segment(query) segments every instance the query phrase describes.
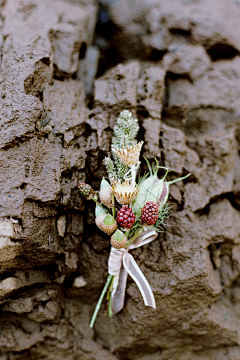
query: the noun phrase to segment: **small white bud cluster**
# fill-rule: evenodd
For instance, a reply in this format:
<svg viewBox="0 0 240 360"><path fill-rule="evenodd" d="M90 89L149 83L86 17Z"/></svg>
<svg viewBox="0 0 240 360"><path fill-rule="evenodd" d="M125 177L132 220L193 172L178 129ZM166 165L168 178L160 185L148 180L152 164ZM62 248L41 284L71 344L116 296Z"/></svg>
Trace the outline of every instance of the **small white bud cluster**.
<svg viewBox="0 0 240 360"><path fill-rule="evenodd" d="M117 120L117 124L114 127L114 134L115 136L112 141L114 147L121 149L127 146L128 146L132 145L136 143L135 139L139 130L138 120L133 118L132 114L129 110L125 110L120 113L120 115Z"/></svg>
<svg viewBox="0 0 240 360"><path fill-rule="evenodd" d="M117 180L124 181L125 176L129 171L130 167L124 164L119 158L116 154L115 150L120 150L136 144L137 144L136 137L139 129L138 120L133 118L132 113L128 110L123 110L120 114L114 127L114 135L112 139L112 145L111 147L113 160L108 157L104 159L104 163L108 172L108 176L110 181L119 181Z"/></svg>
<svg viewBox="0 0 240 360"><path fill-rule="evenodd" d="M110 181L117 181L118 179L117 173L115 167L114 163L112 159L108 157L105 157L104 161L103 161L107 171L108 175Z"/></svg>
<svg viewBox="0 0 240 360"><path fill-rule="evenodd" d="M116 154L116 153L112 151L112 154L117 171L118 176L118 180L123 180L125 175L129 170L129 167L123 164Z"/></svg>

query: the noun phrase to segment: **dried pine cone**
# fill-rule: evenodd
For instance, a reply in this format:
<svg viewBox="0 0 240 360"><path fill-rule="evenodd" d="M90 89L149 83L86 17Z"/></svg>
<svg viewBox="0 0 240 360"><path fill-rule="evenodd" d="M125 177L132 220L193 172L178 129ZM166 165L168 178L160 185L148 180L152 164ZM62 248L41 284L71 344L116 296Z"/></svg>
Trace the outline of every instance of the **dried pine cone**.
<svg viewBox="0 0 240 360"><path fill-rule="evenodd" d="M143 224L150 225L154 225L156 222L158 218L158 209L157 204L151 201L147 201L143 208L142 207L142 212L141 219Z"/></svg>

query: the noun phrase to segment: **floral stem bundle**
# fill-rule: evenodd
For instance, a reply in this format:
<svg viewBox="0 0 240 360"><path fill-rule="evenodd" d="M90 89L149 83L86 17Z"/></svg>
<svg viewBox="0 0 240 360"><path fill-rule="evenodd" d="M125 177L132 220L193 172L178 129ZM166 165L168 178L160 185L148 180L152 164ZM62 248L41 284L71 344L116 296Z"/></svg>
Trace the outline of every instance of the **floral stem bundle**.
<svg viewBox="0 0 240 360"><path fill-rule="evenodd" d="M143 142L137 142L136 137L139 129L138 120L134 119L130 111L124 110L120 115L114 128L114 133L111 150L112 158L108 157L104 159L109 181L103 179L100 186L99 196L88 184L79 183L80 194L86 198L94 200L96 204L95 215L96 225L104 232L110 236L111 249L108 264L108 277L97 304L89 326L93 327L105 295L108 302L108 312L109 318L123 309L124 304L127 276L130 275L136 283L141 293L146 306L156 307L154 297L150 285L129 251L153 241L157 236L159 231L163 231L164 220L170 216L167 200L169 195L169 187L172 183L185 179L190 175L171 181L165 181L169 169L156 165L151 168L146 158L149 169L149 174L145 175L137 184L136 177L140 163L139 158ZM160 180L157 175L159 169L166 170L165 174Z"/></svg>

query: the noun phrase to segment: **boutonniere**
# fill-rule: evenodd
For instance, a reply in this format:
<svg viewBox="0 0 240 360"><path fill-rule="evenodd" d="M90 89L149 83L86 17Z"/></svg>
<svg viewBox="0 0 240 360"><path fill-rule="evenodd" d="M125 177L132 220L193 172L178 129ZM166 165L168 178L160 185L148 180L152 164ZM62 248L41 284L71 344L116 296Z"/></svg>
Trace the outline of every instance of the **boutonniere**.
<svg viewBox="0 0 240 360"><path fill-rule="evenodd" d="M100 190L98 194L88 184L82 183L78 185L80 194L89 200L93 200L96 204L95 215L96 225L109 236L111 247L108 263L108 277L97 304L90 323L92 329L105 295L108 303L108 314L110 318L123 309L127 279L129 274L137 285L141 293L145 306L156 307L154 296L150 285L131 254L130 251L153 241L163 229L164 222L170 215L170 207L168 203L169 187L173 183L187 178L190 174L172 181L167 181L168 168L157 165L157 161L152 167L146 159L149 172L137 181L137 174L140 164L140 154L143 142L137 142L136 138L139 129L138 120L134 119L130 111L124 110L120 115L114 128L111 151L113 156L104 159L109 181L105 179L101 180ZM163 178L158 178L159 169L165 170Z"/></svg>

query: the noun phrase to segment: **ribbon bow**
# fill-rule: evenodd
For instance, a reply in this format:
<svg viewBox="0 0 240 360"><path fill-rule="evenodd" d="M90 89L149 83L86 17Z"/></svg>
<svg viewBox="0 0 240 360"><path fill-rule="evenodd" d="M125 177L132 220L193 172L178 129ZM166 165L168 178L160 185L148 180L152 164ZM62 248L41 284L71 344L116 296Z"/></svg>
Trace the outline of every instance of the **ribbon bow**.
<svg viewBox="0 0 240 360"><path fill-rule="evenodd" d="M151 307L156 308L155 300L150 285L145 277L131 254L129 254L129 250L137 248L151 242L157 237L157 233L153 228L144 232L137 237L127 248L117 249L112 246L108 262L108 270L109 274L114 276L112 294L112 311L114 315L123 309L124 303L125 293L128 273L130 275L137 285L142 295L145 305Z"/></svg>

